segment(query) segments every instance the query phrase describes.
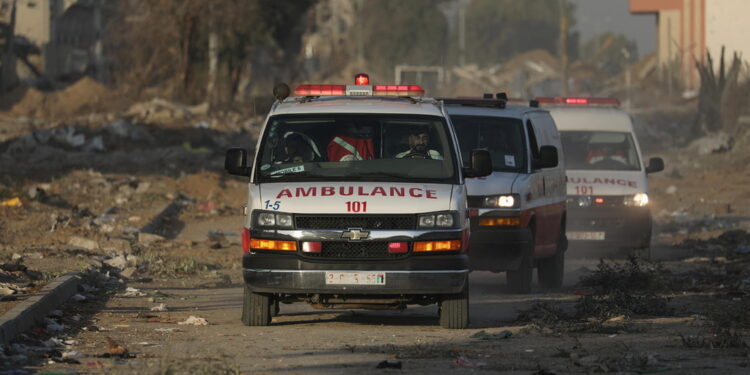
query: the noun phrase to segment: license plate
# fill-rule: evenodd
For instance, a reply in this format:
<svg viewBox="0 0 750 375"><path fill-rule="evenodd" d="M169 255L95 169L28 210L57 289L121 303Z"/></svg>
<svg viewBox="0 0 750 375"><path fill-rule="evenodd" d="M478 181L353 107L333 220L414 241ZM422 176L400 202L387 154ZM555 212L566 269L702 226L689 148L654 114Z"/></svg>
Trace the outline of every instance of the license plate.
<svg viewBox="0 0 750 375"><path fill-rule="evenodd" d="M605 232L566 232L568 240L605 240Z"/></svg>
<svg viewBox="0 0 750 375"><path fill-rule="evenodd" d="M367 272L326 272L325 276L327 285L386 285L386 277L385 273Z"/></svg>

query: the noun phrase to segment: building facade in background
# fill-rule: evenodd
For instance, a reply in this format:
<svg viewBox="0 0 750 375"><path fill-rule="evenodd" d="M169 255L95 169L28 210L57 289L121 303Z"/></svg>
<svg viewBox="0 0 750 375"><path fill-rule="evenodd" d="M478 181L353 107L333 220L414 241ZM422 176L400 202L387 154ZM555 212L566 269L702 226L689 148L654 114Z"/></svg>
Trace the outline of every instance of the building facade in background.
<svg viewBox="0 0 750 375"><path fill-rule="evenodd" d="M696 61L705 62L707 51L717 61L722 47L726 47L726 56L730 58L736 51L744 60L750 56L750 42L746 37L750 29L746 15L750 13L750 1L746 0L630 0L630 13L649 13L657 15L657 55L662 74L666 74L670 77L677 77L685 88L694 89L700 85L700 79L695 65Z"/></svg>
<svg viewBox="0 0 750 375"><path fill-rule="evenodd" d="M19 61L17 71L19 78L23 80L36 79L42 74L48 80L57 81L74 80L86 74L100 80L105 80L105 73L102 46L103 25L102 18L102 10L106 0L15 0L15 23L14 30L17 55L24 54L28 62ZM27 47L18 52L18 44Z"/></svg>

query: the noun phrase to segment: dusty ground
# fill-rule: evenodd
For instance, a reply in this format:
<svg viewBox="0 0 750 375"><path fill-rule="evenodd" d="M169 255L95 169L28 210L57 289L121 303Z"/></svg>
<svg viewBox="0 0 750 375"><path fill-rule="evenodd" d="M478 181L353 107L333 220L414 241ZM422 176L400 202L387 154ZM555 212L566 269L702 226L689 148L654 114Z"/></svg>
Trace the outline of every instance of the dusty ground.
<svg viewBox="0 0 750 375"><path fill-rule="evenodd" d="M21 206L0 206L0 262L40 272L37 280L17 273L11 281L33 289L57 274L94 267L114 277L99 280L98 290L81 290L87 300L68 303L56 321L66 326L61 332L43 324L18 342L24 345L4 349L3 370L24 369L30 372L94 373L376 373L397 371L375 367L384 360L399 362L404 370L427 373L483 371L529 374L611 372L634 373L746 373L750 360L745 342L749 327L747 238L740 235L705 242L733 229L750 229L750 180L748 139L738 139L732 151L700 156L693 149L665 150L666 171L650 177L653 208L657 223L654 249L663 266L642 264L635 275L623 270L599 269L596 258L575 259L575 249L569 255L566 287L559 291L536 290L531 296L517 296L505 293L503 275L472 273L472 327L461 332L439 329L435 306L411 308L402 312L318 311L303 305L284 305L271 327L243 327L239 321L241 297L239 230L242 220L239 211L244 199L244 182L221 172L224 148L240 143L250 148L257 128L248 123L188 115L162 106L159 111L95 116L54 123L6 117L0 123L0 203L18 197ZM642 290L612 281L623 275L659 283ZM129 355L106 359L107 336L129 350ZM60 338L53 352L29 350L52 338ZM578 285L580 276L607 275L596 284ZM207 319L208 326L179 325L191 316ZM7 309L15 301L2 300L0 311ZM163 302L167 311L150 311ZM60 363L64 352L72 357Z"/></svg>

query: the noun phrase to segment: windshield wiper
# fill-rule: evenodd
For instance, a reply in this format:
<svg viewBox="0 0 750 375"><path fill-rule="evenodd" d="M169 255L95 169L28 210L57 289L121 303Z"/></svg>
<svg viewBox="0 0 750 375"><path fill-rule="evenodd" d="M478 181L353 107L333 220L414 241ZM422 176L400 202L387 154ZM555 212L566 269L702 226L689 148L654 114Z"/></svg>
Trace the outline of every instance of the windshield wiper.
<svg viewBox="0 0 750 375"><path fill-rule="evenodd" d="M364 173L359 173L352 175L353 177L372 178L385 178L396 179L400 181L408 181L412 179L412 178L406 175L396 173L386 172L368 172Z"/></svg>

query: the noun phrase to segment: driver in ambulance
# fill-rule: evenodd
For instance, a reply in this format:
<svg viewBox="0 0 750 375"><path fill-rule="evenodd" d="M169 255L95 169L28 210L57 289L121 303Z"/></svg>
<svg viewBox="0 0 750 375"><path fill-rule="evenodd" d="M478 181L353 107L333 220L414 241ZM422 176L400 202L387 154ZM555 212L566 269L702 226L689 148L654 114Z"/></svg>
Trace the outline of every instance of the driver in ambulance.
<svg viewBox="0 0 750 375"><path fill-rule="evenodd" d="M443 160L442 155L437 151L432 149L428 149L430 142L429 132L427 128L421 127L413 127L408 137L409 150L399 153L394 157L399 158L415 158L426 159Z"/></svg>

